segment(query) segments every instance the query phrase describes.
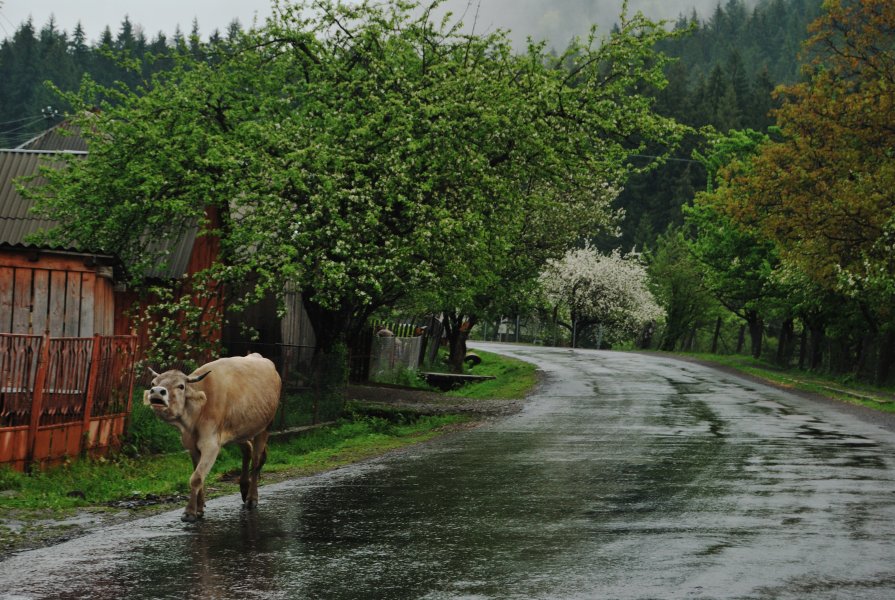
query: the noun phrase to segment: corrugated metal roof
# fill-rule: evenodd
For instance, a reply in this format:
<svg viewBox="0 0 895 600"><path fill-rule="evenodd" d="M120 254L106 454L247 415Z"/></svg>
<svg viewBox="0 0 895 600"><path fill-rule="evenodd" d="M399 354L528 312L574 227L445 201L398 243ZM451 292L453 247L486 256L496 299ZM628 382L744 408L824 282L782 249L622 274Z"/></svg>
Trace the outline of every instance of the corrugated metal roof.
<svg viewBox="0 0 895 600"><path fill-rule="evenodd" d="M20 145L15 149L28 150L37 150L58 152L63 151L67 151L86 152L88 149L86 141L80 134L80 128L67 122L62 122Z"/></svg>
<svg viewBox="0 0 895 600"><path fill-rule="evenodd" d="M52 159L58 153L20 150L0 150L0 243L28 247L35 247L25 240L28 235L55 226L54 222L36 218L30 211L33 202L20 195L14 184L15 180L21 177L36 174L41 165L52 164ZM37 186L44 182L43 178L38 178L32 183ZM60 249L75 250L69 247Z"/></svg>
<svg viewBox="0 0 895 600"><path fill-rule="evenodd" d="M52 158L60 152L15 149L11 150L0 150L0 245L34 248L38 247L26 241L27 235L54 227L57 222L39 219L30 212L33 202L20 195L13 182L20 177L36 174L41 165L53 164ZM169 257L166 265L161 265L146 275L150 277L168 279L180 277L186 273L197 232L194 226L184 232L169 249ZM72 247L56 248L55 250L90 251ZM154 251L158 248L147 242L147 251ZM34 180L33 185L40 185L44 180L39 177ZM71 153L86 156L86 152L67 151Z"/></svg>

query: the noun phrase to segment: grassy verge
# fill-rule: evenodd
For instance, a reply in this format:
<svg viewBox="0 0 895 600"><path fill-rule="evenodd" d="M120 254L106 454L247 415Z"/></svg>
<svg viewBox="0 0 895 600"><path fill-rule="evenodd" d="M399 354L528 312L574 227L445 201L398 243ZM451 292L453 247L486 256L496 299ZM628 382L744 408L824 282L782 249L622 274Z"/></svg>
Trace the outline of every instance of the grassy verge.
<svg viewBox="0 0 895 600"><path fill-rule="evenodd" d="M481 399L497 398L506 399L520 399L525 397L537 383L536 366L530 363L498 354L477 350L476 354L482 358L482 363L467 371L471 374L496 377L495 379L467 385L459 389L446 393L447 396Z"/></svg>
<svg viewBox="0 0 895 600"><path fill-rule="evenodd" d="M125 498L184 494L188 491L187 483L192 470L189 458L183 451L171 453L130 457L122 453L112 459L78 460L66 465L27 475L5 468L0 471L0 512L14 510L55 511L107 504ZM273 438L269 444L268 459L261 479L271 481L271 474L281 474L281 478L316 473L434 437L450 426L469 420L464 417L448 415L417 418L412 422L394 423L382 418L357 416L334 425L290 437ZM236 492L239 488L234 475L241 467L241 456L238 447L225 447L206 483L210 496Z"/></svg>
<svg viewBox="0 0 895 600"><path fill-rule="evenodd" d="M478 399L520 399L525 397L537 382L536 367L532 364L498 354L476 350L475 352L483 361L475 367L464 366L464 374L488 376L492 376L497 379L481 382L468 384L454 391L446 392L444 396ZM450 373L450 367L447 363L447 349L441 349L438 361L419 370L407 369L399 369L376 377L375 382L435 392L439 392L436 388L429 386L421 374L422 370L440 373Z"/></svg>
<svg viewBox="0 0 895 600"><path fill-rule="evenodd" d="M885 412L895 412L895 391L891 388L878 387L858 382L848 377L838 377L792 369L784 369L750 356L682 353L681 356L690 357L708 363L713 363L734 369L784 387L815 393L841 401L866 407Z"/></svg>

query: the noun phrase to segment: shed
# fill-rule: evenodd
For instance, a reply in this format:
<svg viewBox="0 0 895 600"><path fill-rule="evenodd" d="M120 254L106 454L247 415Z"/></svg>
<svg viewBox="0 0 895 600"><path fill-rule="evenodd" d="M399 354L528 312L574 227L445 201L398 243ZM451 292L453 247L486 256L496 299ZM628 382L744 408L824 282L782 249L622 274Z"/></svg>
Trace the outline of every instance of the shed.
<svg viewBox="0 0 895 600"><path fill-rule="evenodd" d="M115 258L75 248L38 246L29 241L28 235L55 225L30 214L31 202L20 195L13 184L17 178L34 174L61 153L87 156L79 147L84 141L54 131L40 136L15 149L0 150L0 463L22 469L33 463L53 463L82 453L99 454L118 444L128 418L133 387L133 367L136 355L136 336L115 334L116 312Z"/></svg>

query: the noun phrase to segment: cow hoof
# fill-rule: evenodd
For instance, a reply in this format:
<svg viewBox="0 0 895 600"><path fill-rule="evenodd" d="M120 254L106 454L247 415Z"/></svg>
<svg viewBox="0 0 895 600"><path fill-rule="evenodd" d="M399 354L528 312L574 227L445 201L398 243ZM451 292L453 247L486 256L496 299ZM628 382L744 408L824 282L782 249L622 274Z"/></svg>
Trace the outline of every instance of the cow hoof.
<svg viewBox="0 0 895 600"><path fill-rule="evenodd" d="M244 507L247 509L251 510L257 507L258 503L257 500L255 500L249 499L244 502Z"/></svg>
<svg viewBox="0 0 895 600"><path fill-rule="evenodd" d="M189 523L195 523L199 518L198 516L193 514L186 513L181 516L181 521Z"/></svg>

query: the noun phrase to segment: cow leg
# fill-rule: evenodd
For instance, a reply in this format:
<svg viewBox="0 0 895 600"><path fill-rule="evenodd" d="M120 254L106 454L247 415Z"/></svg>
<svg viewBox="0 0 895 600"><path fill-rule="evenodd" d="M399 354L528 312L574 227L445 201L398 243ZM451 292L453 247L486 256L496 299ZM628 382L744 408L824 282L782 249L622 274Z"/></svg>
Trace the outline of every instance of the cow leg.
<svg viewBox="0 0 895 600"><path fill-rule="evenodd" d="M253 445L251 441L250 441L240 444L242 452L242 469L239 483L242 499L245 502L249 493L250 487L250 467L252 463L253 449Z"/></svg>
<svg viewBox="0 0 895 600"><path fill-rule="evenodd" d="M201 518L204 513L204 508L205 504L204 499L204 485L199 492L197 500L197 516ZM199 463L201 455L198 449L194 448L190 450L191 460L195 471Z"/></svg>
<svg viewBox="0 0 895 600"><path fill-rule="evenodd" d="M252 469L249 488L248 499L244 498L246 508L252 509L258 505L258 484L261 470L266 460L267 451L266 450L268 436L268 432L265 430L254 437L252 460Z"/></svg>
<svg viewBox="0 0 895 600"><path fill-rule="evenodd" d="M182 517L182 520L188 522L194 522L204 513L204 482L214 464L220 451L220 446L217 440L201 443L198 448L200 455L197 465L190 479L190 486L191 490L190 497L185 513Z"/></svg>

